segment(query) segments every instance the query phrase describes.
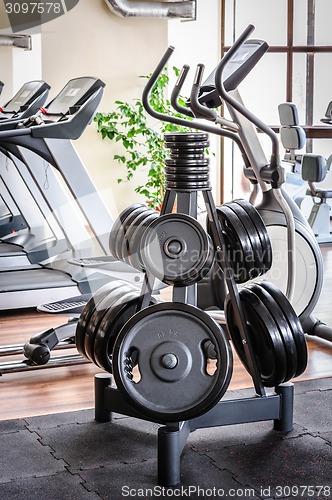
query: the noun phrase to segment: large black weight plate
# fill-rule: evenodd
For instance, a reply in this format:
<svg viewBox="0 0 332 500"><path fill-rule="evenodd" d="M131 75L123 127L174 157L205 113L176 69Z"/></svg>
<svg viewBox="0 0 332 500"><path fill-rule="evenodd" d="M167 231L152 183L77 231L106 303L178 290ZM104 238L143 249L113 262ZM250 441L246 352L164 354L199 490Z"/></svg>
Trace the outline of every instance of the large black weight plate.
<svg viewBox="0 0 332 500"><path fill-rule="evenodd" d="M209 236L198 222L192 217L188 215L172 213L160 216L146 229L141 240L140 251L140 256L145 269L151 272L153 276L170 285L182 286L186 286L197 282L206 275L210 268L213 260L213 250L212 243Z"/></svg>
<svg viewBox="0 0 332 500"><path fill-rule="evenodd" d="M133 267L141 271L143 270L143 266L140 258L139 251L141 238L145 230L153 221L159 217L160 213L156 212L147 215L141 222L139 226L137 226L131 237L128 252L128 263Z"/></svg>
<svg viewBox="0 0 332 500"><path fill-rule="evenodd" d="M95 363L94 354L94 342L96 334L98 330L99 325L105 313L115 300L117 300L129 292L133 290L133 286L128 283L123 285L116 289L112 290L101 299L95 307L87 324L85 329L85 333L84 348L86 353L86 357Z"/></svg>
<svg viewBox="0 0 332 500"><path fill-rule="evenodd" d="M283 312L288 322L296 345L297 353L297 369L294 377L301 375L305 370L307 366L308 358L307 346L302 326L300 321L293 307L285 295L274 284L264 281L260 283L261 287L268 291Z"/></svg>
<svg viewBox="0 0 332 500"><path fill-rule="evenodd" d="M130 292L114 302L104 315L100 323L95 337L94 348L94 353L95 363L101 368L112 374L112 353L115 340L121 329L129 319L131 319L138 310L140 300L139 291L135 292ZM155 299L151 298L150 304L155 303Z"/></svg>
<svg viewBox="0 0 332 500"><path fill-rule="evenodd" d="M110 232L109 241L109 247L110 251L113 256L113 257L118 258L116 254L116 248L115 246L118 232L121 228L123 224L123 222L126 218L131 212L132 211L141 206L143 206L143 204L139 204L137 203L125 208L118 216L114 222L114 223Z"/></svg>
<svg viewBox="0 0 332 500"><path fill-rule="evenodd" d="M267 387L274 387L284 382L286 378L287 370L287 359L284 345L277 324L267 308L262 301L253 291L245 287L239 291L239 295L246 323L248 336L251 342L253 353L263 385ZM233 305L228 295L225 301L225 313L226 321L229 333L236 351L245 368L250 374L250 367L246 355L240 332L236 323Z"/></svg>
<svg viewBox="0 0 332 500"><path fill-rule="evenodd" d="M248 285L248 288L252 290L263 302L273 317L277 326L284 345L287 361L287 368L284 382L286 382L293 378L297 372L297 350L293 335L286 318L278 304L269 293L269 292L258 284Z"/></svg>
<svg viewBox="0 0 332 500"><path fill-rule="evenodd" d="M113 353L113 373L116 384L125 399L135 408L143 414L159 422L183 421L204 413L218 403L228 387L232 371L232 353L225 333L206 313L191 305L176 303L163 303L150 306L140 311L125 324L115 341ZM207 346L212 344L216 360L214 373L208 372L208 361ZM133 363L141 376L137 382L133 379Z"/></svg>
<svg viewBox="0 0 332 500"><path fill-rule="evenodd" d="M144 204L143 206L138 207L131 211L123 221L121 228L118 231L115 243L115 249L118 259L121 260L125 257L122 252L124 246L124 242L126 235L126 233L131 224L139 214L144 213L147 208Z"/></svg>
<svg viewBox="0 0 332 500"><path fill-rule="evenodd" d="M115 280L104 285L94 293L87 303L84 307L82 312L79 318L76 328L75 337L75 341L78 352L84 357L88 357L85 350L85 338L86 328L95 309L99 302L112 291L122 286L127 283L121 280Z"/></svg>
<svg viewBox="0 0 332 500"><path fill-rule="evenodd" d="M128 258L131 251L131 247L133 234L136 230L147 217L152 214L157 213L149 207L145 207L145 210L140 211L134 219L130 223L126 225L122 244L121 253L122 260L128 263Z"/></svg>
<svg viewBox="0 0 332 500"><path fill-rule="evenodd" d="M255 227L256 227L257 233L260 239L263 250L263 257L261 267L267 271L271 268L272 264L273 257L272 252L272 247L269 235L267 229L263 220L256 208L249 202L241 199L238 199L231 202L241 207L246 211Z"/></svg>

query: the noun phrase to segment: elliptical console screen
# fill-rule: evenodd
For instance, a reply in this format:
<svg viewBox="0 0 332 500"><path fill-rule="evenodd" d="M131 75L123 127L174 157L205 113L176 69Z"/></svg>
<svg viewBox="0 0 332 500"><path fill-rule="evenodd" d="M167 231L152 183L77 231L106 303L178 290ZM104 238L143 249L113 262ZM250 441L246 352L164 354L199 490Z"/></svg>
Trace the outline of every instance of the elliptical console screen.
<svg viewBox="0 0 332 500"><path fill-rule="evenodd" d="M70 80L60 92L47 107L47 115L64 115L68 114L70 108L80 105L86 98L88 96L98 88L105 85L100 80L90 77L83 77Z"/></svg>
<svg viewBox="0 0 332 500"><path fill-rule="evenodd" d="M268 44L264 41L260 40L247 40L239 49L226 65L223 74L224 79L223 84L227 92L235 89L249 73L269 48ZM201 104L204 104L210 108L215 108L221 105L221 101L215 86L215 69L202 85L200 91L200 95L199 100Z"/></svg>

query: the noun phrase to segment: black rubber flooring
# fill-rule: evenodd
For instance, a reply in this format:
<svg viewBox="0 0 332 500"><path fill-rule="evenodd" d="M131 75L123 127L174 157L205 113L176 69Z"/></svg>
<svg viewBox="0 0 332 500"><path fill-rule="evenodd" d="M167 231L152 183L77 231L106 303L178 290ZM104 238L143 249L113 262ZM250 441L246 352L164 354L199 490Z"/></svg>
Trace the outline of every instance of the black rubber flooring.
<svg viewBox="0 0 332 500"><path fill-rule="evenodd" d="M94 410L88 410L0 422L0 500L20 499L63 500L68 499L87 500L102 499L119 500L123 498L193 498L280 499L288 498L311 499L332 499L332 378L295 383L294 429L288 434L273 430L273 423L269 421L196 430L189 435L181 457L181 485L171 487L158 485L157 474L157 437L158 425L118 414L112 423L97 423L94 419ZM233 393L235 397L252 396L252 391L245 390Z"/></svg>

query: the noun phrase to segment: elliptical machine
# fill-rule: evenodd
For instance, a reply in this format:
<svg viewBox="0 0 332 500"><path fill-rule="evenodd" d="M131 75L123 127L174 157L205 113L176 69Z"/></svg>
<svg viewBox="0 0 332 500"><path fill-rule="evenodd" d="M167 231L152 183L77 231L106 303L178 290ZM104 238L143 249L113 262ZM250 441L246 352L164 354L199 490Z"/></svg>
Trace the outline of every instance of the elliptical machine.
<svg viewBox="0 0 332 500"><path fill-rule="evenodd" d="M176 109L186 115L202 118L218 124L221 128L177 118L177 123L188 127L192 127L232 139L240 148L245 163L243 172L252 184L250 202L255 204L260 190L263 198L256 207L260 214L268 230L272 245L273 261L271 269L261 278L273 283L286 294L298 315L305 333L332 341L332 329L314 316L313 312L321 293L323 281L323 261L319 246L311 228L306 219L294 201L281 187L284 181L284 172L280 165L279 144L278 138L271 128L266 125L244 106L237 85L246 76L238 74L243 66L239 58L233 59L226 54L217 67L204 83L201 83L204 66L199 65L190 99L190 108L187 109L177 104L176 100L181 90L189 68L184 66L174 89L171 100ZM272 146L271 165L276 166L272 173L257 134L256 127L271 138ZM249 40L245 43L259 45L254 56L259 59L268 48L267 43L257 40ZM223 100L226 104L232 120L226 120L219 116L213 108L219 107ZM233 69L231 78L227 79L227 74L220 78L226 64ZM154 112L156 119L172 120ZM253 31L254 27L249 25L248 32ZM164 62L170 58L171 51Z"/></svg>

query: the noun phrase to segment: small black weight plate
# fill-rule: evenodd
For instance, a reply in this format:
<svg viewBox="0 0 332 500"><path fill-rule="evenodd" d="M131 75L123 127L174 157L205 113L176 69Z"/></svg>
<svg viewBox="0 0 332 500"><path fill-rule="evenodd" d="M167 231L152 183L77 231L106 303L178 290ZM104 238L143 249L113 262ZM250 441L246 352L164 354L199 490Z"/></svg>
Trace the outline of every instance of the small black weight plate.
<svg viewBox="0 0 332 500"><path fill-rule="evenodd" d="M308 358L307 346L303 329L300 321L293 307L285 295L274 284L264 281L260 283L261 287L265 288L277 303L283 312L289 324L297 349L297 370L294 376L296 377L302 374L305 370L307 366Z"/></svg>
<svg viewBox="0 0 332 500"><path fill-rule="evenodd" d="M128 283L120 287L111 291L100 300L94 309L89 321L86 326L85 331L84 347L86 354L87 358L94 362L94 342L95 336L98 330L99 324L101 320L107 309L111 306L112 302L118 299L132 290L132 286Z"/></svg>
<svg viewBox="0 0 332 500"><path fill-rule="evenodd" d="M277 301L275 301L268 291L257 283L253 285L248 285L248 288L254 292L263 302L273 317L277 326L284 345L287 361L287 369L284 382L286 382L293 378L297 372L297 351L296 346L288 321L279 306Z"/></svg>
<svg viewBox="0 0 332 500"><path fill-rule="evenodd" d="M115 245L117 237L118 232L122 226L123 222L127 216L131 213L131 211L143 205L141 204L136 203L124 209L118 216L114 222L114 223L111 229L109 239L109 248L111 253L113 257L117 258Z"/></svg>
<svg viewBox="0 0 332 500"><path fill-rule="evenodd" d="M183 142L195 142L206 141L209 139L209 135L207 133L203 132L178 132L176 133L166 133L164 136L164 141L173 143L178 141Z"/></svg>
<svg viewBox="0 0 332 500"><path fill-rule="evenodd" d="M201 146L197 147L191 147L193 148L188 147L184 149L180 147L174 146L175 147L172 146L170 153L170 157L173 158L173 154L175 155L175 159L177 157L185 158L187 155L199 155L202 160L205 156L205 155L207 144L202 144Z"/></svg>
<svg viewBox="0 0 332 500"><path fill-rule="evenodd" d="M146 217L136 229L133 234L130 241L130 245L128 258L128 262L133 268L143 271L143 265L140 258L139 252L140 242L143 234L145 230L153 221L159 217L160 213L154 212Z"/></svg>
<svg viewBox="0 0 332 500"><path fill-rule="evenodd" d="M137 216L138 215L142 213L147 209L146 205L142 205L132 210L123 221L122 225L119 229L117 235L115 243L115 249L117 256L118 260L123 260L124 256L122 254L123 244L125 237L127 229L129 228L132 222Z"/></svg>
<svg viewBox="0 0 332 500"><path fill-rule="evenodd" d="M78 320L76 328L75 339L76 346L78 351L83 357L87 357L84 345L85 343L85 334L86 328L95 309L98 304L107 294L116 289L127 283L121 280L115 280L107 283L95 292L84 307L82 312Z"/></svg>
<svg viewBox="0 0 332 500"><path fill-rule="evenodd" d="M210 168L211 167L190 167L173 166L169 167L165 167L165 172L168 174L175 174L177 173L182 175L189 174L187 175L202 174L209 174Z"/></svg>
<svg viewBox="0 0 332 500"><path fill-rule="evenodd" d="M226 204L238 217L241 221L246 231L251 244L252 249L255 260L255 264L256 272L254 277L260 276L268 271L271 267L272 261L267 262L266 257L266 248L263 247L262 243L261 236L256 227L251 216L256 209L252 206L251 214L240 205L233 202L231 202ZM267 230L262 228L259 232L265 231L267 239L268 237Z"/></svg>
<svg viewBox="0 0 332 500"><path fill-rule="evenodd" d="M208 166L209 164L209 160L207 159L188 159L186 158L176 159L169 158L165 160L165 164L167 167L176 166L185 167L196 166Z"/></svg>
<svg viewBox="0 0 332 500"><path fill-rule="evenodd" d="M122 246L120 254L123 261L128 262L128 257L130 250L131 242L133 233L144 219L149 215L155 212L155 211L148 207L145 207L145 210L139 211L134 219L129 221L125 225L124 235L122 243Z"/></svg>
<svg viewBox="0 0 332 500"><path fill-rule="evenodd" d="M271 268L272 264L273 257L272 252L272 247L269 235L265 224L261 216L255 207L249 202L245 200L237 199L232 202L240 206L247 212L256 228L259 236L260 237L263 250L263 260L262 264L266 269L266 271Z"/></svg>
<svg viewBox="0 0 332 500"><path fill-rule="evenodd" d="M232 352L224 331L205 313L196 307L187 304L173 303L163 303L150 306L138 312L126 323L116 338L112 357L114 379L119 390L127 401L141 413L158 422L182 421L201 415L218 403L228 387L232 371ZM213 353L216 360L214 372L209 371L208 345L213 347ZM139 381L134 381L133 370L134 363L140 375Z"/></svg>
<svg viewBox="0 0 332 500"><path fill-rule="evenodd" d="M170 189L182 191L188 191L210 189L210 185L209 181L201 182L192 182L184 183L186 182L181 182L169 181L171 182L167 182L167 188Z"/></svg>
<svg viewBox="0 0 332 500"><path fill-rule="evenodd" d="M248 237L247 232L242 222L236 214L227 206L224 205L217 208L218 221L225 236L226 245L229 253L228 258L233 267L235 283L244 283L250 279L257 277L257 273L255 255L252 248L251 241Z"/></svg>
<svg viewBox="0 0 332 500"><path fill-rule="evenodd" d="M213 249L211 239L196 219L188 215L171 213L171 214L162 215L151 224L145 231L142 238L140 246L140 256L145 269L149 270L153 276L170 285L183 286L198 282L202 277L206 275L213 261Z"/></svg>
<svg viewBox="0 0 332 500"><path fill-rule="evenodd" d="M178 173L172 174L174 173L168 173L166 174L167 180L171 181L186 182L186 183L194 181L204 181L209 180L209 175L200 173L198 174L191 174L183 173L185 174Z"/></svg>
<svg viewBox="0 0 332 500"><path fill-rule="evenodd" d="M258 296L250 290L244 287L239 290L239 295L247 327L247 333L251 342L253 353L263 385L267 387L273 387L284 382L287 371L287 360L284 345L277 326L274 319L266 307ZM235 320L233 305L228 294L225 301L225 313L226 321L229 333L236 351L245 368L250 374L250 369L245 350L239 330Z"/></svg>

